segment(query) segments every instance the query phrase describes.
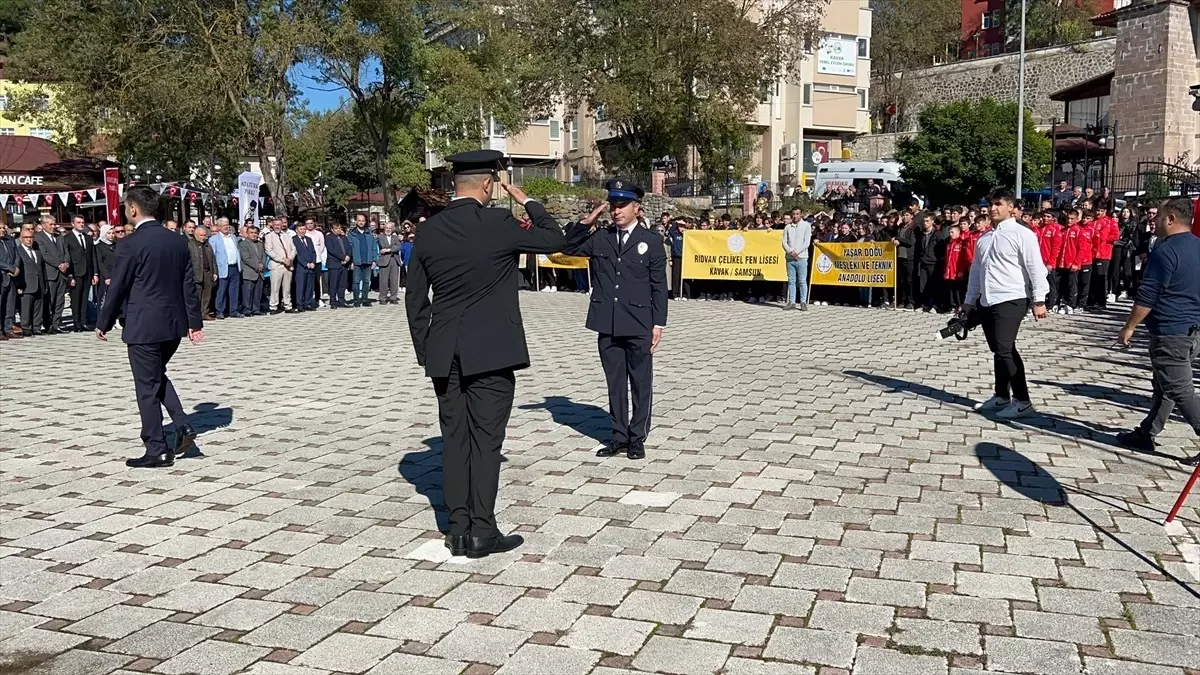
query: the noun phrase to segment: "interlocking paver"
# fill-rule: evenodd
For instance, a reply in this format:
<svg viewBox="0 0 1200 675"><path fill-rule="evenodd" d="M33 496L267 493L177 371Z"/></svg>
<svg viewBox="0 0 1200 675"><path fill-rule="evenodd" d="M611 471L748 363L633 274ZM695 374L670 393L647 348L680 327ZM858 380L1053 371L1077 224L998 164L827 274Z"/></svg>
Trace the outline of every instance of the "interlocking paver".
<svg viewBox="0 0 1200 675"><path fill-rule="evenodd" d="M381 308L217 324L199 349L181 349L171 364L175 382L199 427L205 458L183 460L164 473L126 470L118 456L139 450L133 406L95 407L97 392L121 400L131 392L125 360L104 358L86 335L54 337L52 348L5 343L5 414L0 417L0 644L0 665L31 649L65 675L144 667L167 675L192 671L285 675L499 672L628 673L647 671L755 675L814 675L821 667L853 673L1089 672L1095 675L1179 675L1198 662L1197 509L1190 501L1169 533L1159 523L1185 476L1169 458L1134 454L1109 445L1112 429L1135 425L1145 407L1145 352L1108 352L1116 313L1055 318L1023 327L1021 342L1040 416L1002 425L972 413L966 402L987 397L989 358L980 335L923 348L913 359L913 335L928 335L943 322L923 314L829 307L798 314L742 303L672 303L670 338L656 355L655 410L646 463L593 457L608 427L592 334L583 328L584 295L522 295L533 368L521 371L500 480L499 524L527 537L521 550L480 560L451 559L436 526L440 499L436 401L408 350L404 312ZM356 387L320 378L300 389L252 366L212 388L212 353L249 363L245 344L282 343L317 333L340 348L322 353L324 367L357 373ZM1184 454L1191 433L1174 420L1159 439L1163 454ZM383 342L399 354L388 369L362 371ZM54 373L85 360L90 366L76 382L60 383ZM754 348L729 348L728 326L754 336ZM804 353L792 368L779 369L779 354ZM564 388L561 372L591 373ZM52 387L55 408L35 404Z"/></svg>

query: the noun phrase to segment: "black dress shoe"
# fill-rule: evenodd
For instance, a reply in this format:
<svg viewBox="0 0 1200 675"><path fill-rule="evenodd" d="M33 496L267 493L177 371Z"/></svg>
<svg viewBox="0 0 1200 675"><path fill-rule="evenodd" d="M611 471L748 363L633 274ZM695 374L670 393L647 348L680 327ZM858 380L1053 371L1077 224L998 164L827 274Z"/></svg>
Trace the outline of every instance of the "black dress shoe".
<svg viewBox="0 0 1200 675"><path fill-rule="evenodd" d="M300 310L294 308L292 309L288 309L284 310L284 313L289 314L294 314L299 312Z"/></svg>
<svg viewBox="0 0 1200 675"><path fill-rule="evenodd" d="M614 456L618 454L624 454L628 452L628 446L620 445L608 445L598 449L595 454L598 457L605 458Z"/></svg>
<svg viewBox="0 0 1200 675"><path fill-rule="evenodd" d="M1187 466L1200 466L1200 452L1195 455L1179 460L1181 463Z"/></svg>
<svg viewBox="0 0 1200 675"><path fill-rule="evenodd" d="M174 452L178 455L183 455L186 450L195 447L195 440L198 434L190 424L183 424L176 432L176 446Z"/></svg>
<svg viewBox="0 0 1200 675"><path fill-rule="evenodd" d="M174 454L168 451L159 455L145 455L141 457L126 460L126 466L133 468L150 468L169 467L174 465Z"/></svg>
<svg viewBox="0 0 1200 675"><path fill-rule="evenodd" d="M1129 431L1119 433L1115 436L1118 444L1124 447L1143 452L1153 452L1155 449L1155 444L1153 438L1140 427L1136 427Z"/></svg>
<svg viewBox="0 0 1200 675"><path fill-rule="evenodd" d="M492 537L482 538L472 536L467 538L467 546L465 554L467 558L482 558L492 554L507 552L515 549L524 543L523 537L519 535L497 535Z"/></svg>
<svg viewBox="0 0 1200 675"><path fill-rule="evenodd" d="M467 555L469 537L466 535L446 535L445 540L445 545L452 556L462 556Z"/></svg>
<svg viewBox="0 0 1200 675"><path fill-rule="evenodd" d="M627 455L628 459L634 460L643 459L645 456L645 451L644 446L638 445L632 445L628 448Z"/></svg>

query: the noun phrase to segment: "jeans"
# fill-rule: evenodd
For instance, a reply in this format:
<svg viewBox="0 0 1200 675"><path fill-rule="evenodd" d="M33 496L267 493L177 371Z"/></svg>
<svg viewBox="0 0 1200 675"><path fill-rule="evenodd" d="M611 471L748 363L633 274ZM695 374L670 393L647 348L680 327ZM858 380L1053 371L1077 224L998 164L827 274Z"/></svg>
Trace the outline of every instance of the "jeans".
<svg viewBox="0 0 1200 675"><path fill-rule="evenodd" d="M1194 391L1192 362L1200 355L1200 332L1189 335L1150 335L1150 355L1153 374L1153 396L1150 410L1140 427L1151 436L1155 436L1162 431L1173 410L1177 407L1185 420L1196 434L1200 436L1200 400Z"/></svg>
<svg viewBox="0 0 1200 675"><path fill-rule="evenodd" d="M372 274L372 266L368 264L364 265L355 264L353 271L353 275L352 298L355 303L364 303L369 301L369 295L371 286Z"/></svg>
<svg viewBox="0 0 1200 675"><path fill-rule="evenodd" d="M217 316L231 316L239 313L241 272L235 264L228 267L227 277L218 279L216 310Z"/></svg>
<svg viewBox="0 0 1200 675"><path fill-rule="evenodd" d="M994 356L995 384L995 396L1004 399L1014 398L1022 402L1030 401L1023 362L1016 348L1015 342L1023 318L1028 311L1029 301L1023 298L980 308L982 326L987 343Z"/></svg>
<svg viewBox="0 0 1200 675"><path fill-rule="evenodd" d="M799 296L799 303L806 304L808 300L808 287L807 283L808 267L808 258L801 258L797 260L787 260L787 304L795 304Z"/></svg>

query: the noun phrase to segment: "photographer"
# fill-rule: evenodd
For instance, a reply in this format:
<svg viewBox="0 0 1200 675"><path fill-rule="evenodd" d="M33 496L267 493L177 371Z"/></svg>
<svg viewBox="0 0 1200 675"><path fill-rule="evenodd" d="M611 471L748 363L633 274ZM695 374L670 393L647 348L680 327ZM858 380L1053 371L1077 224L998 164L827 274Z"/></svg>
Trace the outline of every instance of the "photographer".
<svg viewBox="0 0 1200 675"><path fill-rule="evenodd" d="M1153 450L1155 438L1162 430L1176 406L1185 420L1200 436L1200 402L1194 390L1192 361L1200 354L1200 267L1195 264L1200 258L1200 239L1191 233L1193 206L1189 198L1175 198L1165 202L1155 223L1158 240L1146 263L1143 281L1138 288L1134 305L1118 339L1119 344L1128 345L1136 327L1144 321L1150 334L1149 350L1153 374L1153 397L1149 413L1137 428L1117 435L1117 441L1124 446L1141 450ZM1200 464L1199 453L1181 461L1192 466Z"/></svg>
<svg viewBox="0 0 1200 675"><path fill-rule="evenodd" d="M996 190L989 197L990 213L993 229L983 233L976 244L975 258L969 273L966 305L975 307L989 347L994 355L995 389L994 396L974 408L981 412L998 411L997 416L1003 419L1016 419L1033 413L1034 409L1029 397L1024 366L1015 344L1019 328L1031 302L1035 319L1040 320L1048 316L1044 301L1048 291L1047 276L1036 235L1013 218L1014 196L1006 190Z"/></svg>

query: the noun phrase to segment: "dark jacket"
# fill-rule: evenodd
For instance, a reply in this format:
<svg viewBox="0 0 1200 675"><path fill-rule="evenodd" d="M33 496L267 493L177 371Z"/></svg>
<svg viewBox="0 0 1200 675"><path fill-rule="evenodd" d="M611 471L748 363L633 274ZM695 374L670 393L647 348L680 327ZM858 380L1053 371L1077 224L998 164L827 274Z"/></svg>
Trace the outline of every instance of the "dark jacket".
<svg viewBox="0 0 1200 675"><path fill-rule="evenodd" d="M74 231L70 231L62 238L67 260L70 265L69 272L71 276L80 279L90 277L96 274L95 247L90 234L86 232L82 233L82 244Z"/></svg>
<svg viewBox="0 0 1200 675"><path fill-rule="evenodd" d="M936 230L932 230L926 233L923 229L916 229L915 241L913 251L915 263L922 267L932 268L937 266L938 258L938 247L940 239L940 233Z"/></svg>
<svg viewBox="0 0 1200 675"><path fill-rule="evenodd" d="M341 269L346 266L343 261L346 257L351 255L349 240L346 235L340 235L328 234L325 241L326 245L327 257L326 265L328 269Z"/></svg>
<svg viewBox="0 0 1200 675"><path fill-rule="evenodd" d="M116 320L118 310L122 310L123 320L122 340L128 344L152 344L177 340L188 334L188 329L199 330L203 327L199 301L188 243L152 219L142 223L117 249L112 279L97 321L97 329L106 332L111 330Z"/></svg>
<svg viewBox="0 0 1200 675"><path fill-rule="evenodd" d="M57 265L67 261L65 249L63 248L62 237L54 237L43 231L35 234L35 242L38 246L38 252L43 262L45 280L50 281L57 281L62 275Z"/></svg>
<svg viewBox="0 0 1200 675"><path fill-rule="evenodd" d="M518 253L555 253L567 245L561 229L541 204L531 200L524 206L533 223L524 228L507 209L486 208L473 198L456 199L418 228L410 262L405 301L416 357L430 378L448 377L456 356L462 377L488 372L529 367L529 357L518 300ZM430 301L429 292L432 287L436 302Z"/></svg>
<svg viewBox="0 0 1200 675"><path fill-rule="evenodd" d="M262 278L266 265L265 245L262 240L252 241L243 238L238 241L238 249L242 264L241 276L243 280L254 281Z"/></svg>
<svg viewBox="0 0 1200 675"><path fill-rule="evenodd" d="M319 271L319 268L316 266L318 262L316 257L315 246L313 240L307 236L298 234L294 239L296 250L295 269L307 272ZM306 266L313 264L314 268L310 269Z"/></svg>
<svg viewBox="0 0 1200 675"><path fill-rule="evenodd" d="M365 229L360 232L356 226L348 233L353 265L367 265L377 262L379 255L379 247L376 239L369 229Z"/></svg>
<svg viewBox="0 0 1200 675"><path fill-rule="evenodd" d="M194 239L189 237L187 243L195 283L208 283L216 273L216 265L215 256L211 247L206 243L201 243Z"/></svg>
<svg viewBox="0 0 1200 675"><path fill-rule="evenodd" d="M26 253L24 247L18 243L17 250L20 272L16 280L17 288L24 293L29 294L44 292L46 288L44 257L35 241L33 249L37 257L36 263ZM31 318L30 325L34 323Z"/></svg>
<svg viewBox="0 0 1200 675"><path fill-rule="evenodd" d="M16 239L7 236L0 239L0 273L10 273L15 270L19 270L20 262L17 255L18 243Z"/></svg>
<svg viewBox="0 0 1200 675"><path fill-rule="evenodd" d="M96 254L96 272L102 279L106 279L110 278L115 257L115 241L111 244L107 244L102 241L95 246Z"/></svg>
<svg viewBox="0 0 1200 675"><path fill-rule="evenodd" d="M897 259L909 259L914 257L914 248L916 241L916 226L901 227L895 236L899 243L897 246Z"/></svg>
<svg viewBox="0 0 1200 675"><path fill-rule="evenodd" d="M602 334L620 336L648 336L654 327L667 325L666 253L660 236L646 228L636 226L632 228L623 247L619 247L618 227L612 226L591 232L590 226L576 222L568 228L568 244L562 251L567 254L591 257L590 267L594 280L585 327Z"/></svg>

